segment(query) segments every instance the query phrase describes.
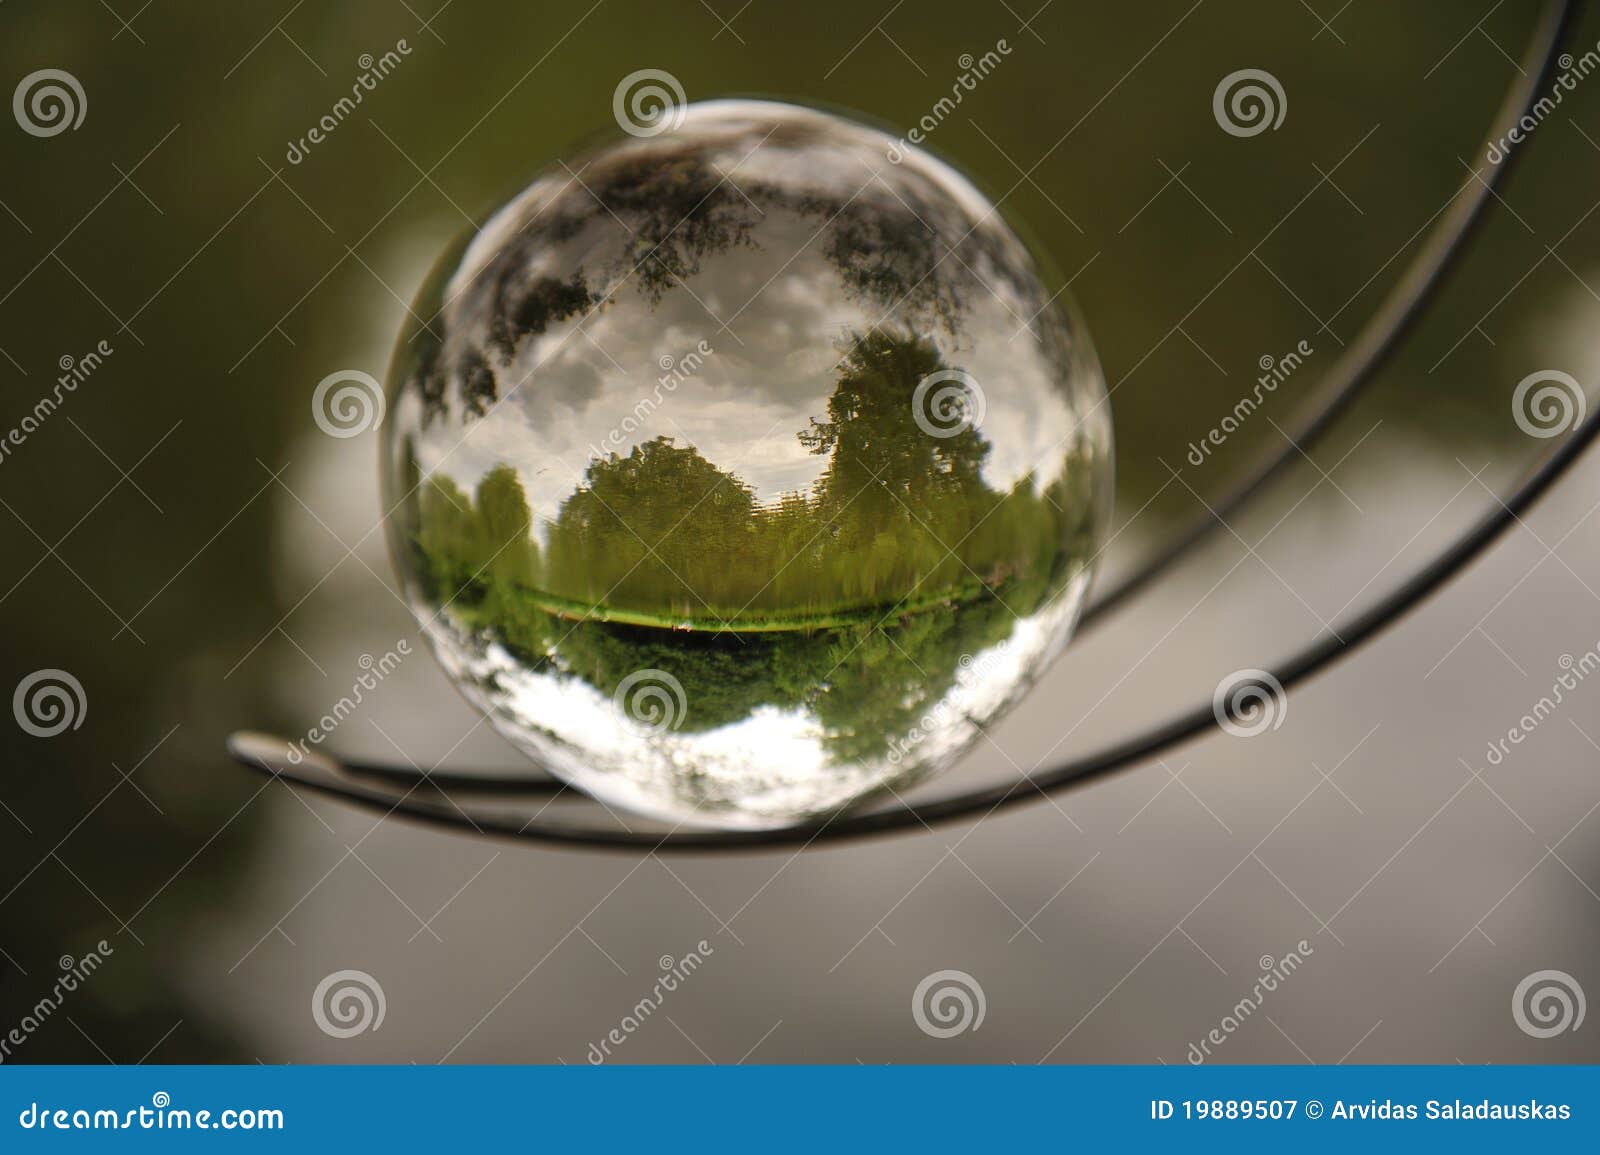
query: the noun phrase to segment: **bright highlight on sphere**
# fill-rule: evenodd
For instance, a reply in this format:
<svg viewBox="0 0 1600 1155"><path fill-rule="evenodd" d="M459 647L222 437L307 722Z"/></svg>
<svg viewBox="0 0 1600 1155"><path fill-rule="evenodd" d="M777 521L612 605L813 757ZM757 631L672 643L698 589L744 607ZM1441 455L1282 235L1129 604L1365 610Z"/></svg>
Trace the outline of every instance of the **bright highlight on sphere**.
<svg viewBox="0 0 1600 1155"><path fill-rule="evenodd" d="M1084 331L1060 287L982 194L949 166L876 130L832 114L767 101L690 104L673 130L619 141L552 167L447 254L419 296L389 379L382 466L391 547L411 602L447 672L499 731L542 766L606 803L685 823L743 829L787 825L903 789L953 762L1065 646L1081 607L1110 492L1111 433L1103 379Z"/></svg>

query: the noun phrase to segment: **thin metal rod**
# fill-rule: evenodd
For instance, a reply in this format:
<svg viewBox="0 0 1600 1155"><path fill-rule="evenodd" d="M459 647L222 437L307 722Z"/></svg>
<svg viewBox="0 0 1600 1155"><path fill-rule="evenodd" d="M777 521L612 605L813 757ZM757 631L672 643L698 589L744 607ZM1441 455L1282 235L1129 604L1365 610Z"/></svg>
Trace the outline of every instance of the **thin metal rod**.
<svg viewBox="0 0 1600 1155"><path fill-rule="evenodd" d="M1124 741L1006 785L965 792L927 804L882 812L842 815L819 824L768 831L689 831L663 835L550 822L512 821L501 816L441 807L366 789L323 776L311 776L262 755L259 747L248 751L231 742L235 755L258 769L349 800L422 821L523 840L616 849L670 851L748 850L827 842L922 829L1035 801L1039 797L1093 780L1152 758L1218 724L1213 704L1208 701ZM1462 570L1548 490L1600 433L1600 406L1575 431L1528 473L1518 487L1443 553L1370 608L1276 666L1270 673L1286 689L1334 664L1399 619Z"/></svg>
<svg viewBox="0 0 1600 1155"><path fill-rule="evenodd" d="M961 793L922 805L860 814L843 813L818 824L767 831L694 831L657 834L529 818L521 821L412 798L413 791L427 784L461 792L565 790L542 778L505 778L459 773L419 775L393 767L363 764L345 767L319 754L300 767L281 756L288 743L261 735L234 735L228 748L242 763L327 794L423 822L517 840L621 850L742 851L829 842L920 829L1013 807L1135 765L1212 728L1219 722L1209 701L1124 740L1022 780ZM1286 689L1328 667L1395 622L1469 564L1548 489L1600 433L1599 408L1527 474L1515 490L1436 558L1368 609L1279 664L1271 674ZM1417 319L1441 279L1454 265L1501 171L1458 202L1361 335L1332 368L1318 391L1325 399L1294 435L1301 447L1327 429ZM1127 599L1199 542L1220 521L1256 494L1297 453L1291 444L1265 460L1215 506L1215 516L1191 527L1092 604L1086 616L1099 617ZM1572 13L1569 0L1548 0L1528 55L1530 65L1505 102L1490 140L1498 139L1547 86L1560 47L1571 31ZM345 771L411 785L399 796L351 782ZM1503 171L1523 151L1517 147L1499 167Z"/></svg>

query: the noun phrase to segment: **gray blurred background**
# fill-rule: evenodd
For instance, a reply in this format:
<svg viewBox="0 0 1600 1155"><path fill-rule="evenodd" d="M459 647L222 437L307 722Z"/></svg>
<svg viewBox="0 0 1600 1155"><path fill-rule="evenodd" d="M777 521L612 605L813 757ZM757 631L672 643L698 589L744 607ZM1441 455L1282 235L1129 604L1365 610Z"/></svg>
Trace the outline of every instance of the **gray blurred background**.
<svg viewBox="0 0 1600 1155"><path fill-rule="evenodd" d="M1115 572L1191 515L1280 427L1414 255L1418 233L1488 163L1480 141L1532 31L1537 4L1181 1L1122 6L1034 0L695 3L376 0L352 4L11 1L0 8L0 88L44 67L70 71L86 93L83 125L45 139L0 121L0 431L17 427L71 358L107 341L114 352L0 467L0 689L46 667L71 671L87 697L82 726L49 740L0 726L0 1033L51 992L59 964L105 940L115 951L6 1061L579 1061L653 989L661 960L709 945L702 966L612 1053L624 1062L1181 1062L1256 984L1262 959L1300 952L1301 966L1211 1052L1222 1062L1564 1062L1600 1060L1600 1023L1537 1039L1518 1027L1511 996L1526 975L1554 969L1600 994L1600 685L1582 684L1497 765L1486 754L1600 639L1600 461L1586 462L1485 560L1361 654L1291 694L1279 728L1249 739L1216 734L1109 782L982 821L876 843L732 857L631 857L496 844L405 824L265 782L226 761L222 739L241 726L297 734L350 688L362 656L417 631L386 585L373 437L330 439L311 421L311 390L335 369L382 373L409 299L447 238L613 124L612 90L635 69L667 69L694 99L753 92L850 108L905 131L1002 37L1013 50L929 139L1047 248L1083 309L1115 392L1119 530L1102 564ZM1561 369L1591 388L1600 369L1600 74L1579 79L1543 124L1477 246L1406 349L1326 442L1173 577L1071 649L1016 712L941 785L992 781L1093 747L1208 696L1230 670L1268 664L1376 597L1477 516L1542 447L1513 421L1512 390L1532 371ZM419 652L335 736L339 752L449 766L518 765ZM1221 131L1211 95L1226 73L1267 69L1288 100L1283 125L1249 138ZM320 1030L310 1008L324 976L364 970L386 995L382 1027L342 1040ZM924 1033L911 1009L918 982L940 970L962 970L984 991L983 1023L947 1039ZM1305 340L1315 352L1222 449L1198 467L1185 457L1275 358ZM404 39L410 54L299 164L285 154L378 57ZM1579 55L1600 40L1600 14L1579 22Z"/></svg>

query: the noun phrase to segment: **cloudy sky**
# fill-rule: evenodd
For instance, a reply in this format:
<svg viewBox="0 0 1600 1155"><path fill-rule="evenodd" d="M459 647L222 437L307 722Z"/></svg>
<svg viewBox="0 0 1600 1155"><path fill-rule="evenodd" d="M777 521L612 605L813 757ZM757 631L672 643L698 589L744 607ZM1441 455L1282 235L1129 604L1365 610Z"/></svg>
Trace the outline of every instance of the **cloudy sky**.
<svg viewBox="0 0 1600 1155"><path fill-rule="evenodd" d="M467 489L494 466L510 462L522 476L536 519L548 522L579 483L594 446L626 454L635 443L670 435L749 483L762 502L811 485L826 467L795 436L825 414L849 336L877 325L910 327L935 342L948 364L968 372L984 396L983 433L992 446L984 480L1002 490L1032 471L1041 486L1055 479L1084 419L1103 436L1102 385L1088 349L1079 346L1067 374L1051 351L1072 343L1064 313L1052 305L1031 326L1028 321L1050 295L1031 278L1032 261L971 185L934 159L920 155L897 166L885 161L889 137L821 114L768 104L727 102L695 107L686 126L668 137L619 145L628 154L693 150L740 188L777 185L792 195L825 198L937 233L938 275L956 278L965 315L956 335L912 315L912 308L850 295L826 253L830 218L760 199L750 244L703 256L699 274L670 287L653 306L628 271L629 224L599 205L580 164L544 176L492 219L471 245L447 288L444 365L454 365L466 348L481 350L495 373L501 402L484 418L435 420L416 440L424 472L442 469ZM526 276L570 279L578 270L606 303L521 340L509 361L488 345L494 280L476 273L524 230L529 238ZM557 241L540 231L559 216L582 211L587 218L576 234ZM419 431L420 407L410 394L397 404L396 431ZM662 369L682 364L703 342L713 351L687 374Z"/></svg>

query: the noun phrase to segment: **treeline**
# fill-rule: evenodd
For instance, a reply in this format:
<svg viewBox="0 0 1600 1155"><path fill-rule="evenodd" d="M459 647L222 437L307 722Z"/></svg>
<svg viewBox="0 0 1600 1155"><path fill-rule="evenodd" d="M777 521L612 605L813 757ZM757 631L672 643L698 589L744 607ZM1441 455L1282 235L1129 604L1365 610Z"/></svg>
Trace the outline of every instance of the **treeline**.
<svg viewBox="0 0 1600 1155"><path fill-rule="evenodd" d="M689 620L704 626L765 620L802 626L812 617L898 605L916 608L967 598L1021 579L1059 581L1072 557L1083 561L1094 531L1087 464L1070 469L1043 491L1027 476L1003 493L989 488L980 472L991 449L978 428L934 438L915 422L911 398L918 381L943 367L933 347L924 341L876 334L857 341L845 361L826 416L798 434L803 445L830 460L814 489L762 505L743 480L706 460L696 449L663 436L590 463L582 484L563 502L540 547L520 480L511 466L497 467L470 496L447 477L435 473L421 487L416 543L422 564L440 597L494 598L505 609L525 593L584 607L618 607L658 617L661 625Z"/></svg>

